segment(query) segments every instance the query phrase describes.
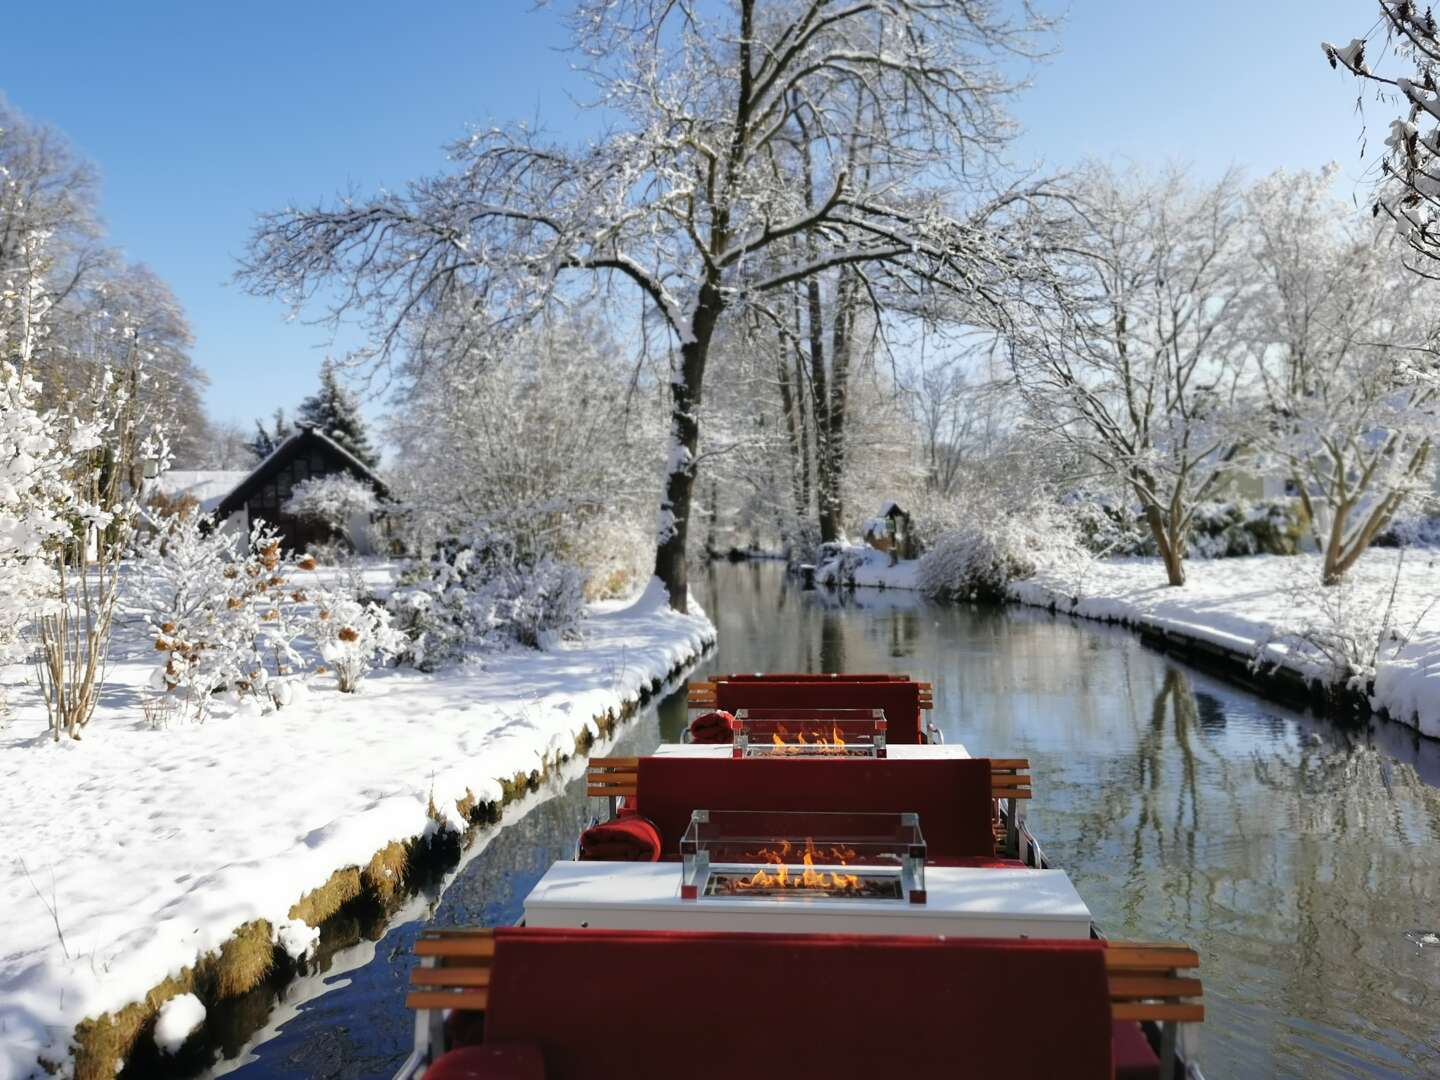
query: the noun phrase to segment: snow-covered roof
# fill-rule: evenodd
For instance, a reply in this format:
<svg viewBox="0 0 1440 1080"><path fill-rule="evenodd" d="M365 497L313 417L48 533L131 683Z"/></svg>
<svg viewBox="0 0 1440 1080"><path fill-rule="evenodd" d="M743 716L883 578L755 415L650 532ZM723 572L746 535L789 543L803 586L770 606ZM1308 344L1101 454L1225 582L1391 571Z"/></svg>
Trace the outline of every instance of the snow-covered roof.
<svg viewBox="0 0 1440 1080"><path fill-rule="evenodd" d="M146 483L149 490L175 500L190 497L198 502L202 511L211 513L225 496L250 475L246 470L172 470Z"/></svg>
<svg viewBox="0 0 1440 1080"><path fill-rule="evenodd" d="M893 500L887 500L881 506L876 515L877 518L885 518L890 516L895 513L903 513L898 503Z"/></svg>

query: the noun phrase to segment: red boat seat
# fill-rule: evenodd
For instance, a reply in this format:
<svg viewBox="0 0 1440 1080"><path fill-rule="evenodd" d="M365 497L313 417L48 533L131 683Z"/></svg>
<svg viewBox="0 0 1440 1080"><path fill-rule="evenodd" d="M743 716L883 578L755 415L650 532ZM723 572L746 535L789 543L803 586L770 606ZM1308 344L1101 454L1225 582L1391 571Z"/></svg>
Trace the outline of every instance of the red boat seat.
<svg viewBox="0 0 1440 1080"><path fill-rule="evenodd" d="M887 722L887 742L898 744L917 744L922 742L921 685L915 682L890 679L879 682L840 680L781 682L766 679L716 679L714 708L733 713L740 708L771 707L796 708L878 708L884 710Z"/></svg>
<svg viewBox="0 0 1440 1080"><path fill-rule="evenodd" d="M919 1080L1003 1077L1007 1080L1110 1080L1112 1076L1110 997L1102 942L678 932L568 931L515 928L497 931L485 1023L487 1040L539 1044L547 1080L673 1080L728 1080L772 1066L788 1075Z"/></svg>
<svg viewBox="0 0 1440 1080"><path fill-rule="evenodd" d="M1117 1021L1112 1024L1112 1046L1115 1080L1158 1080L1160 1073L1160 1060L1136 1021Z"/></svg>
<svg viewBox="0 0 1440 1080"><path fill-rule="evenodd" d="M929 859L995 856L990 759L721 759L663 755L638 759L635 808L659 829L664 859L678 858L680 840L696 809L831 812L917 812Z"/></svg>
<svg viewBox="0 0 1440 1080"><path fill-rule="evenodd" d="M479 1045L462 1046L443 1055L425 1071L424 1080L545 1080L546 1075L544 1059L539 1047L533 1043L486 1043Z"/></svg>

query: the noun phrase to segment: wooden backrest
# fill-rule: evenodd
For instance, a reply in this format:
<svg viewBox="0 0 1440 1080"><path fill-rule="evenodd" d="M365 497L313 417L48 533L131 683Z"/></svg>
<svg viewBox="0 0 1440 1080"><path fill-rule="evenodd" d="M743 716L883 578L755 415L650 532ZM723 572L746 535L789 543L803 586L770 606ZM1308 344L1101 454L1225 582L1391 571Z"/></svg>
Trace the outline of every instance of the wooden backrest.
<svg viewBox="0 0 1440 1080"><path fill-rule="evenodd" d="M1199 963L1198 953L1183 944L1159 943L1107 942L1106 965L1112 1005L1112 1018L1117 1021L1200 1022L1204 1021L1204 1005L1192 1000L1202 995L1202 984L1198 978L1183 976L1179 972L1197 968Z"/></svg>
<svg viewBox="0 0 1440 1080"><path fill-rule="evenodd" d="M412 989L406 996L406 1007L418 1009L457 1009L469 1011L483 1010L487 1007L491 972L496 947L493 930L477 928L458 930L426 930L417 941L414 950L423 962L411 971L409 981Z"/></svg>

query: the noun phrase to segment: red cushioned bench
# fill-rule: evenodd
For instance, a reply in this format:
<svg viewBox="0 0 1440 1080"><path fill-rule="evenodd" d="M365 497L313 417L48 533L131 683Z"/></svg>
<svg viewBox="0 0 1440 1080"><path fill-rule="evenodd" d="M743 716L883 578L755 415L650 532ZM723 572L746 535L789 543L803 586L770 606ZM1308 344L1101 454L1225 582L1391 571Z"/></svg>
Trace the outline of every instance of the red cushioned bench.
<svg viewBox="0 0 1440 1080"><path fill-rule="evenodd" d="M836 676L820 675L736 676L721 675L707 682L690 683L688 694L689 708L704 710L722 710L732 713L741 708L878 708L884 710L888 724L887 741L896 744L917 744L926 742L921 712L933 706L931 686L899 676Z"/></svg>
<svg viewBox="0 0 1440 1080"><path fill-rule="evenodd" d="M996 800L1029 799L1031 792L1026 759L741 759L662 755L653 757L592 759L587 773L587 796L626 799L623 815L637 815L649 823L657 833L661 859L678 859L680 841L696 809L721 810L917 812L929 860L938 865L990 864L996 857Z"/></svg>
<svg viewBox="0 0 1440 1080"><path fill-rule="evenodd" d="M916 1080L1003 1077L1007 1080L1144 1080L1162 1075L1158 1058L1136 1023L1203 1020L1199 981L1177 973L1199 965L1195 954L1184 946L906 937L516 929L428 932L416 945L427 965L413 971L408 1006L426 1010L483 1011L483 1023L451 1026L459 1043L478 1038L479 1048L454 1050L432 1065L425 1080L575 1080L732 1077L770 1068L792 1075Z"/></svg>

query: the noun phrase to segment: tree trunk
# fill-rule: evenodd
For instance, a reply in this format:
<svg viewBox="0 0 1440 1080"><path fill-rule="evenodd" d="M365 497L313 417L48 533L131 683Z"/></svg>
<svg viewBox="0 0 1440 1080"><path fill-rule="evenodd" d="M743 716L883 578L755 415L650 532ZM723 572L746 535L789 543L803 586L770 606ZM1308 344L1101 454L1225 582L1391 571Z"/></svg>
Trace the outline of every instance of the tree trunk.
<svg viewBox="0 0 1440 1080"><path fill-rule="evenodd" d="M1185 575L1182 554L1182 544L1170 534L1160 509L1152 504L1146 503L1145 508L1145 517L1165 567L1168 583L1172 588L1185 585Z"/></svg>
<svg viewBox="0 0 1440 1080"><path fill-rule="evenodd" d="M811 278L806 283L810 353L809 357L812 406L816 432L816 487L819 531L821 543L838 540L838 523L833 511L830 400L825 355L823 309L818 279Z"/></svg>
<svg viewBox="0 0 1440 1080"><path fill-rule="evenodd" d="M850 274L842 269L837 291L832 341L827 443L830 459L827 470L829 485L827 496L831 526L838 537L844 522L843 484L846 462L845 425L848 400L848 383L850 355L853 342L854 316L854 282Z"/></svg>
<svg viewBox="0 0 1440 1080"><path fill-rule="evenodd" d="M707 281L701 286L688 340L682 344L678 377L671 380L671 442L668 468L658 521L655 572L665 586L672 610L688 612L687 537L691 511L699 433L698 410L701 404L704 372L710 344L723 303L717 284Z"/></svg>

